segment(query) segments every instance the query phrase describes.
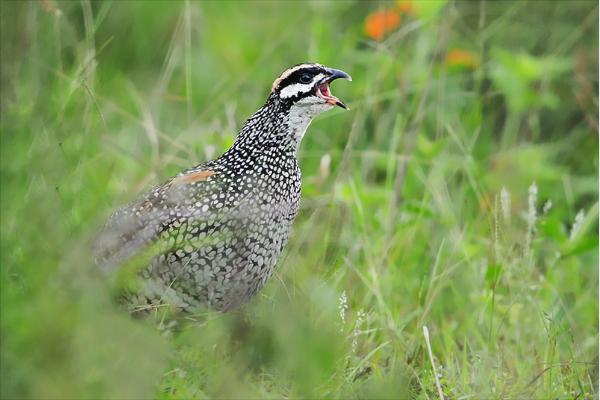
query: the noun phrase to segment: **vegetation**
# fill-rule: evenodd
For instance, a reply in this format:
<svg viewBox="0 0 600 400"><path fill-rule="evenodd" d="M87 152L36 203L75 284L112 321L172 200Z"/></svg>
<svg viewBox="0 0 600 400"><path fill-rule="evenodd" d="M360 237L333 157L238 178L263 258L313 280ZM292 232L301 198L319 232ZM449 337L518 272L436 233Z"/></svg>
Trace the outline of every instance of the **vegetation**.
<svg viewBox="0 0 600 400"><path fill-rule="evenodd" d="M1 380L1 398L437 398L436 375L447 398L598 398L598 3L593 1L487 1L149 2L45 2L1 2ZM301 146L300 161L304 179L302 209L283 260L265 290L241 311L231 314L205 313L187 318L174 327L158 313L148 320L133 320L113 304L111 286L95 268L88 248L110 211L184 168L217 156L231 144L244 119L261 106L275 77L290 64L313 60L349 72L355 81L333 84L333 90L352 110L333 110L314 121ZM429 331L431 360L423 331L424 325Z"/></svg>

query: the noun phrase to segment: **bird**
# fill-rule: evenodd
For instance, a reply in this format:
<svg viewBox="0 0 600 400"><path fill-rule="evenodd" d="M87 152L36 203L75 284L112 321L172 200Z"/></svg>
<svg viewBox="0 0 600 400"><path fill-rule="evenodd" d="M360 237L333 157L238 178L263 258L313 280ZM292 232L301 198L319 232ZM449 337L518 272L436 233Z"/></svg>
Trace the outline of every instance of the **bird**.
<svg viewBox="0 0 600 400"><path fill-rule="evenodd" d="M222 312L237 309L250 300L265 284L270 277L288 240L293 222L298 213L301 194L301 173L298 163L298 149L307 129L314 117L337 106L348 110L346 104L333 95L330 89L331 82L340 78L353 80L346 72L316 63L301 63L283 71L273 83L266 101L243 125L232 146L220 157L185 170L143 194L128 205L114 212L107 220L95 243L94 250L96 263L103 273L109 275L140 254L147 254L144 263L135 270L137 284L134 289L125 290L122 299L131 313L142 312L166 305L176 312L193 313L206 308Z"/></svg>

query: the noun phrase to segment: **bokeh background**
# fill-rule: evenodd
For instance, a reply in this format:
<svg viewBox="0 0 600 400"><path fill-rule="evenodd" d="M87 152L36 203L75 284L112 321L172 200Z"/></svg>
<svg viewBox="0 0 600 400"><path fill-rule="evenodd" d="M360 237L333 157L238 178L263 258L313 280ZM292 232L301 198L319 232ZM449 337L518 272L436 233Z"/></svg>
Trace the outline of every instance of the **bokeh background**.
<svg viewBox="0 0 600 400"><path fill-rule="evenodd" d="M1 3L1 398L435 398L438 394L422 326L429 328L432 355L443 394L449 398L598 398L598 3L594 1L360 1L266 2L5 1ZM182 169L217 156L231 145L244 120L262 105L276 76L290 65L311 60L349 72L355 81L334 83L333 90L352 110L335 110L319 117L309 128L299 155L304 178L302 208L286 252L267 288L241 311L232 314L202 313L173 324L158 314L146 320L133 320L113 304L110 284L95 270L88 246L111 211Z"/></svg>

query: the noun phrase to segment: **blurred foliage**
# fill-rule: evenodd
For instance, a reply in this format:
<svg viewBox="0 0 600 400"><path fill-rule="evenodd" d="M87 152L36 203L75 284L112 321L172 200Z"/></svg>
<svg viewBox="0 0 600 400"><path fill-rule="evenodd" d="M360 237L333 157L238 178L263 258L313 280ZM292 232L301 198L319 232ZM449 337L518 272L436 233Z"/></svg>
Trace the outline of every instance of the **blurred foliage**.
<svg viewBox="0 0 600 400"><path fill-rule="evenodd" d="M598 6L594 1L453 1L173 2L107 1L43 2L3 1L1 6L1 331L1 398L425 398L438 396L421 328L427 325L443 391L450 398L597 398L598 394ZM217 156L230 145L244 120L263 103L274 78L289 65L310 60L348 71L355 80L333 89L353 111L333 110L312 123L299 155L304 178L302 209L285 255L269 285L244 310L228 315L209 313L182 318L175 326L160 313L146 320L133 320L113 304L110 288L90 260L89 244L110 211L182 169Z"/></svg>

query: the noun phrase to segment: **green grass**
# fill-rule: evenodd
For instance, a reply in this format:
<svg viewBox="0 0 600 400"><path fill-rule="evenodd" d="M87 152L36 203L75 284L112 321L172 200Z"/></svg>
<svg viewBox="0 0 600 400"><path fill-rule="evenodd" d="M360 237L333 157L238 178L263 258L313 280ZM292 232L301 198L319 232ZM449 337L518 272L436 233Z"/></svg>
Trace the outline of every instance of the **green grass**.
<svg viewBox="0 0 600 400"><path fill-rule="evenodd" d="M402 15L400 26L379 42L366 38L362 28L369 12L397 6L392 2L81 2L1 2L1 353L1 398L437 398L437 389L422 329L427 326L443 393L449 398L598 398L598 3L591 1L421 2L416 16ZM352 109L331 111L314 121L301 146L300 161L304 179L302 208L278 271L260 295L238 313L195 315L172 331L161 326L160 315L145 321L129 319L111 301L111 286L97 273L90 256L90 244L108 214L138 193L183 169L218 155L231 144L244 119L261 106L275 77L286 67L310 59L351 73L353 83L337 82L333 90ZM450 65L445 56L453 49L467 49L476 65ZM502 187L510 194L510 208L501 197ZM534 181L538 195L528 195Z"/></svg>

